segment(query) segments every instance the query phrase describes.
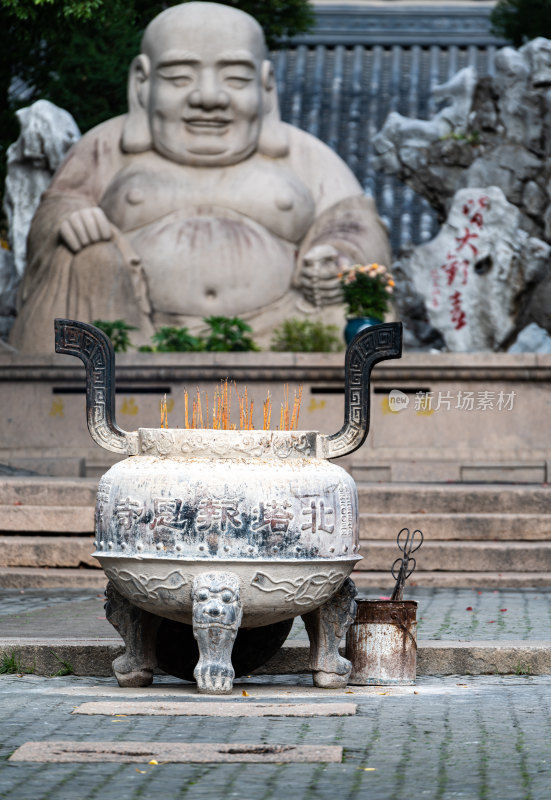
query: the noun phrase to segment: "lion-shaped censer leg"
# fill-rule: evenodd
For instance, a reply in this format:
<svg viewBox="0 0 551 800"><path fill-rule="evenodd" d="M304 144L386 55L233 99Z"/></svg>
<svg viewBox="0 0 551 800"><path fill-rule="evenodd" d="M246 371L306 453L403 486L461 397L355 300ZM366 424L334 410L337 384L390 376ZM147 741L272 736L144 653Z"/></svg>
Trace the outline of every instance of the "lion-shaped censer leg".
<svg viewBox="0 0 551 800"><path fill-rule="evenodd" d="M321 688L342 688L346 686L351 670L351 663L339 654L339 643L354 620L356 613L356 605L355 598L357 590L352 580L348 578L337 593L332 598L315 610L302 616L310 641L310 668L313 673L313 680L315 685Z"/></svg>
<svg viewBox="0 0 551 800"><path fill-rule="evenodd" d="M126 647L125 653L115 659L112 664L113 669L118 682L121 687L142 687L149 686L152 682L154 669L156 665L156 634L162 618L134 606L117 591L113 583L109 580L106 591L107 601L105 607L106 617L123 639Z"/></svg>
<svg viewBox="0 0 551 800"><path fill-rule="evenodd" d="M193 616L193 632L198 644L200 658L193 672L199 692L209 694L226 694L232 691L235 674L231 660L232 649L242 618L242 605L240 600L239 581L235 574L227 572L210 572L197 575L192 586Z"/></svg>

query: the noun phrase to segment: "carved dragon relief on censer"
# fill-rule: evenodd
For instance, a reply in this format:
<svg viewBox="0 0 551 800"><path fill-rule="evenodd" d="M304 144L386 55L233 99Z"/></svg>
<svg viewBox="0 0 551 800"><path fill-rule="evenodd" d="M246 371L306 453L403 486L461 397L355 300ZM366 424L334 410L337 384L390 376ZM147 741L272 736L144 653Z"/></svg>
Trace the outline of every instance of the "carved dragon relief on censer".
<svg viewBox="0 0 551 800"><path fill-rule="evenodd" d="M117 427L114 411L114 354L109 339L93 325L58 318L55 323L57 352L78 356L86 366L87 418L91 438L106 449L127 456L101 478L97 495L95 555L108 577L106 616L123 637L127 650L112 663L120 686L145 686L152 682L155 667L197 683L199 692L217 694L231 693L235 674L245 674L267 661L280 648L297 616L303 617L310 640L310 664L316 686L341 687L347 684L351 664L338 654L339 641L355 617L355 590L349 575L360 558L357 489L349 474L329 460L351 453L364 443L369 427L369 379L374 364L401 356L401 323L386 323L362 330L351 342L345 356L345 419L341 430L330 436L313 431L149 429L127 432Z"/></svg>

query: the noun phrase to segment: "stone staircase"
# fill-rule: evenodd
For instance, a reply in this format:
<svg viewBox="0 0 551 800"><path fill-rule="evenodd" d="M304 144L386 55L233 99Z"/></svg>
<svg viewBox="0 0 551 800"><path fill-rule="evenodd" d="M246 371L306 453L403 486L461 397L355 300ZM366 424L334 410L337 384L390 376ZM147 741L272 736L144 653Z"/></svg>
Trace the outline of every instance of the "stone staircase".
<svg viewBox="0 0 551 800"><path fill-rule="evenodd" d="M98 479L32 477L8 477L0 479L0 588L104 587L105 579L97 561L89 555L93 552L94 510Z"/></svg>
<svg viewBox="0 0 551 800"><path fill-rule="evenodd" d="M393 582L388 570L399 553L395 540L398 531L405 526L423 530L425 541L417 556L417 569L410 581L417 586L513 587L551 585L551 487L536 485L394 484L364 484L359 487L361 519L361 551L364 558L353 576L360 588L387 587L389 595ZM97 480L36 477L8 477L0 479L0 588L49 587L100 587L104 585L103 574L90 554L93 550L93 515Z"/></svg>
<svg viewBox="0 0 551 800"><path fill-rule="evenodd" d="M353 577L360 587L393 586L388 570L400 552L396 544L396 536L402 527L422 530L425 538L423 546L416 554L417 568L411 579L412 585L440 587L519 587L551 585L551 486L498 484L394 484L367 484L359 486L361 521L361 552L364 557Z"/></svg>

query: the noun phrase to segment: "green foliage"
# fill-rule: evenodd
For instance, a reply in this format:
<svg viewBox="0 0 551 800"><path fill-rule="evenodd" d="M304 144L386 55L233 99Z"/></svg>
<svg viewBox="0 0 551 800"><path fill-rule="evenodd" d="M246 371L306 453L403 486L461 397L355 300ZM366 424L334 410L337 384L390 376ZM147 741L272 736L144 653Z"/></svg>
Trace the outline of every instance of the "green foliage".
<svg viewBox="0 0 551 800"><path fill-rule="evenodd" d="M181 328L173 327L162 327L152 337L153 346L143 346L138 349L142 352L196 352L205 351L228 352L240 352L255 351L259 349L248 334L252 332L251 327L238 317L212 316L203 320L211 328L204 336L193 336L186 327Z"/></svg>
<svg viewBox="0 0 551 800"><path fill-rule="evenodd" d="M334 325L326 325L319 321L315 321L292 318L285 321L275 329L271 345L271 351L292 352L337 352L343 349L343 341L338 328Z"/></svg>
<svg viewBox="0 0 551 800"><path fill-rule="evenodd" d="M166 326L161 328L152 336L153 348L149 348L143 347L139 349L143 352L147 350L157 352L195 352L204 350L204 344L200 337L195 337L189 333L187 327L179 328Z"/></svg>
<svg viewBox="0 0 551 800"><path fill-rule="evenodd" d="M0 674L15 674L23 672L23 668L17 658L16 654L12 652L11 655L4 653L0 662Z"/></svg>
<svg viewBox="0 0 551 800"><path fill-rule="evenodd" d="M49 7L60 19L65 18L90 19L101 10L103 4L103 0L65 0L61 4L55 0L2 0L2 5L20 19L26 21L31 21L37 19L40 15L43 7Z"/></svg>
<svg viewBox="0 0 551 800"><path fill-rule="evenodd" d="M498 0L492 11L490 18L493 33L509 40L517 47L530 40L539 36L551 39L551 0Z"/></svg>
<svg viewBox="0 0 551 800"><path fill-rule="evenodd" d="M74 674L74 668L70 662L60 657L55 651L51 650L52 655L60 662L61 666L58 671L52 674L51 677L61 677Z"/></svg>
<svg viewBox="0 0 551 800"><path fill-rule="evenodd" d="M136 330L135 326L131 326L122 320L109 321L97 320L92 324L103 331L111 340L115 352L127 352L128 348L132 346L129 335L130 331Z"/></svg>
<svg viewBox="0 0 551 800"><path fill-rule="evenodd" d="M205 348L207 351L222 352L238 352L257 351L259 349L251 337L246 334L252 333L252 329L248 324L238 317L211 316L203 320L211 329L205 341Z"/></svg>
<svg viewBox="0 0 551 800"><path fill-rule="evenodd" d="M109 22L101 22L96 19L63 25L63 32L50 47L50 55L55 58L55 68L47 73L35 76L35 85L40 86L40 95L70 112L74 117L81 130L85 131L110 118L126 111L126 84L129 65L139 50L141 31L131 6L121 9Z"/></svg>
<svg viewBox="0 0 551 800"><path fill-rule="evenodd" d="M166 7L177 4L178 0L166 2L148 2L144 0L0 0L0 174L2 186L5 172L5 150L18 136L19 131L14 112L17 107L29 104L40 98L47 99L69 111L83 132L109 118L127 112L126 89L128 69L133 58L138 52L143 30L152 18ZM274 47L278 40L308 29L314 19L309 0L227 0L225 4L240 8L256 17L264 28L269 46ZM14 80L25 86L24 97L13 96L9 90Z"/></svg>
<svg viewBox="0 0 551 800"><path fill-rule="evenodd" d="M341 276L341 283L344 299L347 306L347 316L352 317L373 317L383 320L388 310L390 296L393 290L394 282L391 275L384 266L375 264L363 266L356 265Z"/></svg>

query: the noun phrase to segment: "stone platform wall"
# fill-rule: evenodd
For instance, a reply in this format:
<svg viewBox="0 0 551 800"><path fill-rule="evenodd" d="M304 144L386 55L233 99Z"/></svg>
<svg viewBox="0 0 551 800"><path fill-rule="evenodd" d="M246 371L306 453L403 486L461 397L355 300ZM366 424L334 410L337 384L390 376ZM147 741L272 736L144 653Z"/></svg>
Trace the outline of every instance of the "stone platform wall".
<svg viewBox="0 0 551 800"><path fill-rule="evenodd" d="M371 431L365 446L342 462L359 481L509 481L535 483L551 481L551 443L547 434L551 409L551 355L513 354L411 354L398 361L377 366L372 374ZM269 389L274 401L272 427L277 427L284 383L290 386L291 401L294 387L304 386L299 428L332 433L340 429L343 419L343 354L140 354L117 355L117 423L126 430L160 425L160 398L167 392L170 427L184 427L184 387L192 394L198 387L212 394L215 384L226 376L233 379L254 398L256 428L262 425L262 403ZM94 444L87 433L85 412L84 369L78 361L59 356L41 357L0 355L0 464L50 475L96 476L117 459ZM400 390L409 401L407 407L393 411L389 399L390 390Z"/></svg>

